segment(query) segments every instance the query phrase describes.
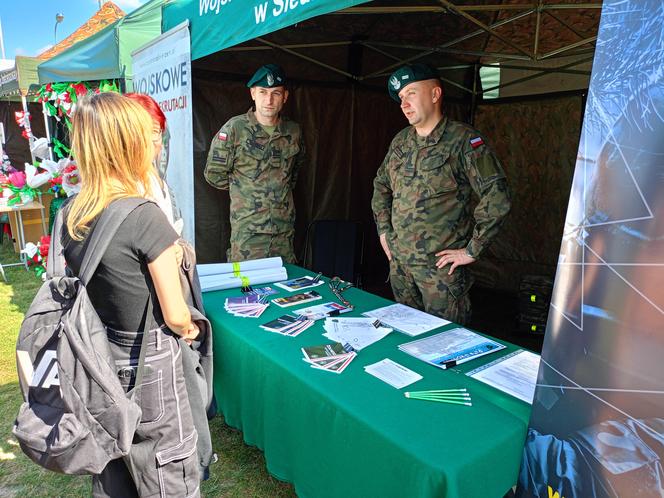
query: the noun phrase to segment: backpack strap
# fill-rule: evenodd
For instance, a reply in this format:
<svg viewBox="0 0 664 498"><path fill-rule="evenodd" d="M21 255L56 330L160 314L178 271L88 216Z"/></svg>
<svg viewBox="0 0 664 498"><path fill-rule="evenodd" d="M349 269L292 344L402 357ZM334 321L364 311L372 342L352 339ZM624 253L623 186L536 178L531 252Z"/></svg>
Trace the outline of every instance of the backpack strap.
<svg viewBox="0 0 664 498"><path fill-rule="evenodd" d="M114 201L104 210L91 235L79 273L79 278L85 286L92 277L109 245L120 226L135 209L144 204L152 201L142 198L131 197L133 198L124 198ZM134 385L138 391L141 387L150 326L154 322L153 315L152 284L149 278L148 283L148 299L144 324L142 340Z"/></svg>
<svg viewBox="0 0 664 498"><path fill-rule="evenodd" d="M51 240L46 268L47 270L47 278L61 277L65 275L65 267L64 248L62 242L62 234L64 213L65 209L63 204L57 212L51 234Z"/></svg>
<svg viewBox="0 0 664 498"><path fill-rule="evenodd" d="M141 205L152 201L142 198L133 197L119 199L110 203L102 213L92 232L90 240L86 248L85 253L78 276L85 286L94 274L105 252L120 226L124 222L128 215Z"/></svg>

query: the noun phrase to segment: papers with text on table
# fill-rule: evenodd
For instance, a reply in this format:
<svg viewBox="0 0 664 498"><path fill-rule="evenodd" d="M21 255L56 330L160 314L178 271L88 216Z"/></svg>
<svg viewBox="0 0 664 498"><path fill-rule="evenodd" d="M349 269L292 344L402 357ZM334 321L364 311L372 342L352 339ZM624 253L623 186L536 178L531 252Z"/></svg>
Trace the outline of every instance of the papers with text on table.
<svg viewBox="0 0 664 498"><path fill-rule="evenodd" d="M450 324L451 322L410 307L402 304L393 304L388 306L365 312L364 315L378 319L381 323L410 336L417 336L443 326Z"/></svg>

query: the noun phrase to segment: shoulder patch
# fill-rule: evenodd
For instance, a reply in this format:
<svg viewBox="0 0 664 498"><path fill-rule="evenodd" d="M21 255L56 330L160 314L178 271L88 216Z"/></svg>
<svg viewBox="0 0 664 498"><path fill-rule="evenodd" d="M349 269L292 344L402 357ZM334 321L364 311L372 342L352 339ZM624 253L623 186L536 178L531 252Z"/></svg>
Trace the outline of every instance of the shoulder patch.
<svg viewBox="0 0 664 498"><path fill-rule="evenodd" d="M481 137L477 137L475 138L470 139L470 144L474 149L479 147L485 143Z"/></svg>
<svg viewBox="0 0 664 498"><path fill-rule="evenodd" d="M227 133L223 132L219 132L217 136L218 139L222 141L227 141L228 136Z"/></svg>

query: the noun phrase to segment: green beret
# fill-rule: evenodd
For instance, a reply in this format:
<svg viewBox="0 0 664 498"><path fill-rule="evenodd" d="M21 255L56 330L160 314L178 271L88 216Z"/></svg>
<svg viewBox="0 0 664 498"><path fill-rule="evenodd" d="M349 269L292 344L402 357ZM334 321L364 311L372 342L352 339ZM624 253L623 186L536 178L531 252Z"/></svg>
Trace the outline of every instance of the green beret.
<svg viewBox="0 0 664 498"><path fill-rule="evenodd" d="M283 86L286 84L286 77L284 71L280 66L273 64L268 64L259 68L254 74L247 84L247 88L251 88L257 86L268 88Z"/></svg>
<svg viewBox="0 0 664 498"><path fill-rule="evenodd" d="M394 72L390 77L388 81L388 90L390 95L395 101L400 102L399 96L398 95L401 90L409 84L414 82L435 79L439 80L440 77L437 71L433 68L425 64L417 63L403 66Z"/></svg>

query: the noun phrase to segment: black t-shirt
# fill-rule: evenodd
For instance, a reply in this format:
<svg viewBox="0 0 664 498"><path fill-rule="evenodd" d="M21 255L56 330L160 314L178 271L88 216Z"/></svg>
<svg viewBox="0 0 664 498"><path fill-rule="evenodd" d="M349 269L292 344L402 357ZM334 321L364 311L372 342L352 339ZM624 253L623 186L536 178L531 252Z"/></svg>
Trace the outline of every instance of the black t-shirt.
<svg viewBox="0 0 664 498"><path fill-rule="evenodd" d="M141 331L148 298L148 281L150 277L147 263L154 261L166 249L177 240L178 236L159 207L151 202L140 206L131 213L120 226L99 264L93 277L86 287L90 299L103 323L110 328L127 331ZM88 236L82 241L71 240L65 226L63 232L64 255L68 266L77 276L96 222L92 223ZM163 323L156 295L152 294L155 319L159 325Z"/></svg>

